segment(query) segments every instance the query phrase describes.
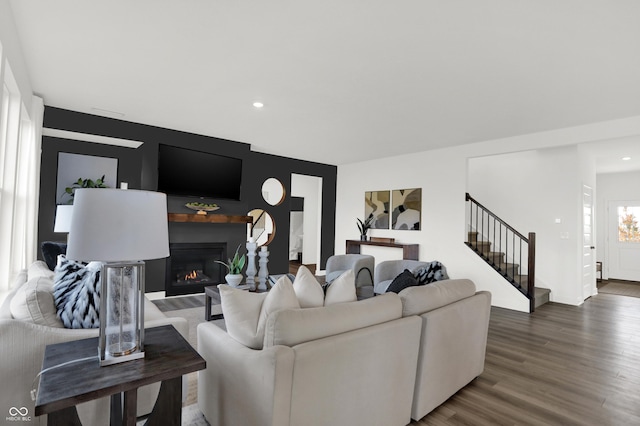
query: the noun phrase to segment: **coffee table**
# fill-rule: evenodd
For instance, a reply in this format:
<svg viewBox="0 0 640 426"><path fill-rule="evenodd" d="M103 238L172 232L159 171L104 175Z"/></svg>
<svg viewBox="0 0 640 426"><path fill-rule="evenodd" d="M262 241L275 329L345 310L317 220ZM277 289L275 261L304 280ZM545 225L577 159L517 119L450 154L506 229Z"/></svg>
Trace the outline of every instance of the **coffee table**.
<svg viewBox="0 0 640 426"><path fill-rule="evenodd" d="M207 286L204 288L205 294L205 321L215 320L224 318L223 314L211 314L211 310L212 306L211 307L212 298L217 298L215 299L220 300L219 289L218 291L217 285L212 286Z"/></svg>
<svg viewBox="0 0 640 426"><path fill-rule="evenodd" d="M43 369L79 359L95 356L95 358L57 367L42 374L34 412L38 416L46 414L48 426L76 426L81 425L75 406L81 403L111 395L111 425L136 425L137 388L160 381L161 387L154 408L145 425L181 425L182 375L204 369L207 363L172 325L146 329L144 343L145 357L123 363L100 367L98 356L98 338L93 338L48 345L45 349Z"/></svg>

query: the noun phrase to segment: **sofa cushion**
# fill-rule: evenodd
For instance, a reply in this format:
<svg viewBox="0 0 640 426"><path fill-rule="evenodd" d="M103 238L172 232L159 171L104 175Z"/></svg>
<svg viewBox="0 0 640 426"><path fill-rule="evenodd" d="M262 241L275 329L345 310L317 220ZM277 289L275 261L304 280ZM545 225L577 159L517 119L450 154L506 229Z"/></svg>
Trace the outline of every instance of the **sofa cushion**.
<svg viewBox="0 0 640 426"><path fill-rule="evenodd" d="M416 268L413 272L413 274L417 280L420 285L428 284L434 282L448 279L445 267L438 261L431 261L427 265Z"/></svg>
<svg viewBox="0 0 640 426"><path fill-rule="evenodd" d="M46 263L47 267L53 272L57 263L57 259L60 254L66 254L67 244L65 243L49 241L46 241L41 243L41 251L43 258Z"/></svg>
<svg viewBox="0 0 640 426"><path fill-rule="evenodd" d="M331 283L326 290L324 305L325 306L341 303L352 302L357 301L357 297L355 283L355 275L353 270L347 270L334 280Z"/></svg>
<svg viewBox="0 0 640 426"><path fill-rule="evenodd" d="M308 308L324 306L325 293L322 287L313 274L304 266L299 267L293 282L293 287L301 308Z"/></svg>
<svg viewBox="0 0 640 426"><path fill-rule="evenodd" d="M406 269L397 276L393 280L387 288L386 292L391 292L398 293L407 287L419 285L419 283L413 273L407 269Z"/></svg>
<svg viewBox="0 0 640 426"><path fill-rule="evenodd" d="M454 302L474 295L476 291L475 285L471 280L465 279L458 279L456 280L447 280L436 282L430 285L409 287L401 291L399 295L402 301L404 317L412 315L419 315Z"/></svg>
<svg viewBox="0 0 640 426"><path fill-rule="evenodd" d="M28 280L35 277L45 277L53 280L54 272L49 269L46 263L42 261L36 261L28 266L27 271Z"/></svg>
<svg viewBox="0 0 640 426"><path fill-rule="evenodd" d="M398 295L391 293L359 301L344 303L339 303L328 306L304 309L289 309L281 310L268 316L264 337L264 347L270 347L276 345L292 346L306 342L378 324L400 318L402 313L402 304Z"/></svg>
<svg viewBox="0 0 640 426"><path fill-rule="evenodd" d="M286 276L278 280L268 293L256 293L243 290L224 284L218 286L221 299L221 306L229 336L246 346L253 349L261 349L263 344L266 321L268 315L279 310L289 308L299 308L300 306L291 282Z"/></svg>
<svg viewBox="0 0 640 426"><path fill-rule="evenodd" d="M355 276L352 270L345 271L326 288L326 293L313 274L306 267L302 266L298 269L293 285L294 290L300 303L300 308L308 308L326 306L333 304L357 301L355 282Z"/></svg>
<svg viewBox="0 0 640 426"><path fill-rule="evenodd" d="M63 324L57 316L56 311L53 294L53 282L50 278L36 275L30 279L19 288L11 299L10 308L13 319L31 322L39 325L62 328Z"/></svg>
<svg viewBox="0 0 640 426"><path fill-rule="evenodd" d="M58 316L66 328L99 328L100 283L100 270L102 265L99 261L86 264L67 259L64 255L60 255L54 273L54 300Z"/></svg>

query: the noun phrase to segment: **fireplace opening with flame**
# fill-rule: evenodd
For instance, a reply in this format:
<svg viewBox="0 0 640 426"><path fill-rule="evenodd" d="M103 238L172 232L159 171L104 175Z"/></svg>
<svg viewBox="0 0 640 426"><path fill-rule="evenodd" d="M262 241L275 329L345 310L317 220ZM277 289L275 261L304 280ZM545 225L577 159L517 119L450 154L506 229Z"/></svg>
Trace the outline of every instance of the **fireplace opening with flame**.
<svg viewBox="0 0 640 426"><path fill-rule="evenodd" d="M177 279L177 283L180 284L187 283L185 284L200 283L213 283L213 280L209 277L201 270L195 270L195 269L183 274L178 274Z"/></svg>
<svg viewBox="0 0 640 426"><path fill-rule="evenodd" d="M225 267L215 262L226 259L226 243L171 243L170 248L170 256L167 260L165 290L167 296L197 293L204 292L204 287L224 283Z"/></svg>

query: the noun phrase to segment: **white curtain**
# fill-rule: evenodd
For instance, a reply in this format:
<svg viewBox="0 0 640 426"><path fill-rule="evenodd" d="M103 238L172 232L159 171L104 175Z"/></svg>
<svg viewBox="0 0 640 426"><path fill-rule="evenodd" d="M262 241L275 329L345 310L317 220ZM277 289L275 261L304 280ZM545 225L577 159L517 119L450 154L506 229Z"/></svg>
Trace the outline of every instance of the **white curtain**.
<svg viewBox="0 0 640 426"><path fill-rule="evenodd" d="M0 293L9 290L18 272L36 259L38 247L37 236L41 146L42 123L44 111L43 99L32 95L30 112L26 110L21 96L8 86L5 80L3 87L3 101L0 105L0 259Z"/></svg>

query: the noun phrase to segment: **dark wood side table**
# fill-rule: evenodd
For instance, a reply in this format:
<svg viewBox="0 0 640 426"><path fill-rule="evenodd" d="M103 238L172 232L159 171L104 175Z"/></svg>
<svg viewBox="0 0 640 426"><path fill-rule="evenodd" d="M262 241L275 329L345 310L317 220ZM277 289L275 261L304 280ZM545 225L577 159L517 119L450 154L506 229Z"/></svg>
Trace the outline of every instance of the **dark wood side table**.
<svg viewBox="0 0 640 426"><path fill-rule="evenodd" d="M98 364L98 338L85 339L46 346L43 364L43 369L78 359L95 356L95 358L55 368L42 374L35 409L36 416L47 414L48 426L60 425L71 426L81 425L75 406L80 403L111 395L111 425L120 425L135 426L136 422L137 388L157 382L162 382L156 403L145 425L181 425L182 375L204 369L207 363L172 325L146 329L144 344L145 358L102 367ZM121 403L122 399L124 403L123 409Z"/></svg>

